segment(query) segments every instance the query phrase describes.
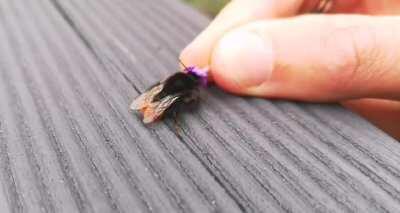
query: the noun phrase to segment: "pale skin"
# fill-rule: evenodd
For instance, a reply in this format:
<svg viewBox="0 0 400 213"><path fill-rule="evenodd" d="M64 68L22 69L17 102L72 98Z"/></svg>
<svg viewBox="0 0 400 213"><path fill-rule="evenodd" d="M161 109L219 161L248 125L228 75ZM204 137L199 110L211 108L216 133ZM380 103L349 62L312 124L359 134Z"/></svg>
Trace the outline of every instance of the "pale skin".
<svg viewBox="0 0 400 213"><path fill-rule="evenodd" d="M209 26L189 45L182 52L181 59L184 63L201 67L210 67L212 79L220 87L230 92L241 95L295 100L311 102L337 102L363 116L394 137L400 140L400 0L333 0L333 6L329 14L306 14L318 5L318 0L234 0L229 3Z"/></svg>

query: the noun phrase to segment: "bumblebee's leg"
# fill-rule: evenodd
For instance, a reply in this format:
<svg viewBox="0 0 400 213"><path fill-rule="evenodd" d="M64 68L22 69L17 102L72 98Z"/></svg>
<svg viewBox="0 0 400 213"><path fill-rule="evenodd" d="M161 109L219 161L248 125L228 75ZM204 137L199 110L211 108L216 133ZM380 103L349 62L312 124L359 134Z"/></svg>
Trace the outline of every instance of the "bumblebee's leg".
<svg viewBox="0 0 400 213"><path fill-rule="evenodd" d="M175 105L169 109L171 110L168 111L168 115L173 119L174 127L176 133L179 134L180 125L179 124L179 114L181 106L181 104L179 103L175 103Z"/></svg>
<svg viewBox="0 0 400 213"><path fill-rule="evenodd" d="M173 115L174 123L174 127L177 134L179 135L180 132L182 128L179 121L180 115L179 113L180 109L179 111L180 105L178 108L174 110Z"/></svg>

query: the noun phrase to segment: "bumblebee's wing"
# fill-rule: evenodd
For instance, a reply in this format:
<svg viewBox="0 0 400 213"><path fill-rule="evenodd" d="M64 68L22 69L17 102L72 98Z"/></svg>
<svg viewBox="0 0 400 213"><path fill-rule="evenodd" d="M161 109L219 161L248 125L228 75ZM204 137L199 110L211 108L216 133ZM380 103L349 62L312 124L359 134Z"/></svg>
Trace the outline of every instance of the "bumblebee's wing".
<svg viewBox="0 0 400 213"><path fill-rule="evenodd" d="M141 110L149 106L152 102L154 98L158 93L162 91L163 87L163 84L158 84L150 89L139 96L131 103L130 108L132 110Z"/></svg>
<svg viewBox="0 0 400 213"><path fill-rule="evenodd" d="M173 102L174 104L179 99L182 97L179 95L169 95L160 100L161 101L151 103L148 107L146 107L143 113L143 122L146 123L150 123L155 121L159 119L165 112L168 108L172 106Z"/></svg>

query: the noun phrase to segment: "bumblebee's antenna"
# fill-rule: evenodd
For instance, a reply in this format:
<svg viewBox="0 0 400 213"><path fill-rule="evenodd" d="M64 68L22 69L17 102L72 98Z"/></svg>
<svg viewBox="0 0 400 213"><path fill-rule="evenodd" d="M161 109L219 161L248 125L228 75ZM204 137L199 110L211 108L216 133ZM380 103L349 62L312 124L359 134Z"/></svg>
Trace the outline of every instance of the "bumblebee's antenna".
<svg viewBox="0 0 400 213"><path fill-rule="evenodd" d="M180 58L179 60L180 64L185 68L186 71L188 68L181 60Z"/></svg>

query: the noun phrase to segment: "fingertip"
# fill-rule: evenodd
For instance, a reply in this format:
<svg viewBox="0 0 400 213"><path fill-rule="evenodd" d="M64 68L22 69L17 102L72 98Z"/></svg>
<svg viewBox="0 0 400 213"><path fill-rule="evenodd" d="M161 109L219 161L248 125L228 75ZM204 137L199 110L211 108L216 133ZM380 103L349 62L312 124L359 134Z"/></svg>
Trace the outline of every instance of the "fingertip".
<svg viewBox="0 0 400 213"><path fill-rule="evenodd" d="M226 34L225 36L221 38L214 49L211 58L211 66L212 74L216 83L223 88L231 92L245 95L250 93L254 93L254 88L255 88L267 82L270 78L272 74L274 62L274 56L271 41L266 37L262 37L256 33L243 29L238 29Z"/></svg>
<svg viewBox="0 0 400 213"><path fill-rule="evenodd" d="M195 40L185 48L181 52L179 57L183 64L187 66L194 66L203 67L208 66L209 58L202 48L197 46L196 40Z"/></svg>
<svg viewBox="0 0 400 213"><path fill-rule="evenodd" d="M278 0L269 1L261 0L254 0L252 1L230 1L227 5L201 34L200 34L180 53L180 58L186 65L193 65L201 67L205 67L209 65L213 49L220 38L227 32L237 27L242 26L252 21L275 17L284 17L296 14L303 1L303 0L282 1Z"/></svg>

